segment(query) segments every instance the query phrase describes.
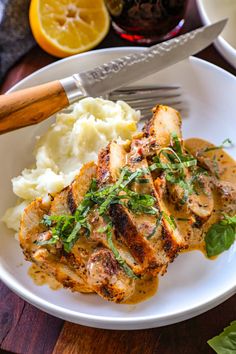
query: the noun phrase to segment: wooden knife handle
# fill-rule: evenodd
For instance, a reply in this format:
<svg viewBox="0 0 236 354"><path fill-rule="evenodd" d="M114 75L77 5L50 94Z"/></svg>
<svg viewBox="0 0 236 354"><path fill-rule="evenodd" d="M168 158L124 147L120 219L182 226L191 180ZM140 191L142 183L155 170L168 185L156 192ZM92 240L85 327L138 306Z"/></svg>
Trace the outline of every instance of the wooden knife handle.
<svg viewBox="0 0 236 354"><path fill-rule="evenodd" d="M22 90L16 92L3 95L0 95L0 134L1 134L27 126L39 123L63 108L67 107L69 103L63 87L59 81L55 81Z"/></svg>

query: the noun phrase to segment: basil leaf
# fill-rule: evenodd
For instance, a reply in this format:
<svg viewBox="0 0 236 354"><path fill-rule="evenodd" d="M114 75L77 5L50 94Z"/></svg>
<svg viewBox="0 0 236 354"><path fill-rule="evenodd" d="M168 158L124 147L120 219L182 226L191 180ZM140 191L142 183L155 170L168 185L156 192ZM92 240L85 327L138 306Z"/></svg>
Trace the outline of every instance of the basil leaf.
<svg viewBox="0 0 236 354"><path fill-rule="evenodd" d="M206 246L207 256L210 257L218 255L224 251L229 249L234 242L235 240L236 230L234 225L228 224L223 224L222 222L218 222L220 223L213 224L208 231L205 237L205 242Z"/></svg>
<svg viewBox="0 0 236 354"><path fill-rule="evenodd" d="M207 342L212 349L218 354L235 354L236 352L236 321L232 321L234 322L231 322L230 326L226 327L222 333L217 336L214 337Z"/></svg>

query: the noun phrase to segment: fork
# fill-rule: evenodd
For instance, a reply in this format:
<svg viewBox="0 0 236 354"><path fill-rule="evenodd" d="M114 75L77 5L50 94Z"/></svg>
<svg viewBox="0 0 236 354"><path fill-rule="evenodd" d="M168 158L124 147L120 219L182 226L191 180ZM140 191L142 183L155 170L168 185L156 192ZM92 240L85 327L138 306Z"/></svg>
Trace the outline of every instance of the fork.
<svg viewBox="0 0 236 354"><path fill-rule="evenodd" d="M70 112L70 106L68 107L68 100L62 95L60 86L58 86L58 82L55 81L50 83L22 90L12 93L0 96L0 134L15 130L24 127L36 124L46 119L53 114L63 109L63 112ZM179 110L181 105L181 92L179 86L144 86L131 86L113 91L103 96L104 99L108 99L112 101L122 100L129 104L132 108L141 112L141 119L150 117L152 113L152 109L155 105L160 104L170 105Z"/></svg>
<svg viewBox="0 0 236 354"><path fill-rule="evenodd" d="M183 103L181 100L181 95L182 95L180 86L160 86L141 85L137 86L130 86L115 90L107 94L102 96L103 99L110 100L114 102L122 100L128 104L134 109L140 111L141 114L140 119L145 119L149 118L152 114L152 108L158 104L161 104L171 106L177 110L181 111L183 108ZM71 106L63 109L62 113L71 113L73 110Z"/></svg>
<svg viewBox="0 0 236 354"><path fill-rule="evenodd" d="M180 111L182 109L181 90L180 86L158 86L145 85L141 86L131 86L115 90L111 92L103 98L113 101L123 100L132 107L132 108L141 112L141 119L145 119L149 118L152 114L152 108L158 104L168 105Z"/></svg>

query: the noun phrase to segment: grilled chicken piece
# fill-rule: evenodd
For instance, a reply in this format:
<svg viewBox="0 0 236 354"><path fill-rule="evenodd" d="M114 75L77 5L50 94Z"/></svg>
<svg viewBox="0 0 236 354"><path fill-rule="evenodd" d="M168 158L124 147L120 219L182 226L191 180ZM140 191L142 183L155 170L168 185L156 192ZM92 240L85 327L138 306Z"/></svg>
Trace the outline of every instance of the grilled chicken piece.
<svg viewBox="0 0 236 354"><path fill-rule="evenodd" d="M133 257L141 267L141 274L148 272L155 275L157 272L164 273L168 264L175 256L177 249L170 247L170 243L168 238L169 234L163 230L162 226L156 228L157 218L156 216L144 214L139 215L135 215L122 205L115 204L110 206L110 215L114 225L124 243L125 243ZM140 150L134 140L131 146L131 151L128 155L125 150L119 145L113 142L99 154L98 165L98 180L101 185L105 183L114 183L118 177L118 173L127 160L126 166L133 172L139 168L148 168L147 161L145 157L136 156L136 151ZM154 195L155 190L150 172L142 178L149 179L149 182L142 186L142 193ZM148 239L150 234L153 234L150 240ZM134 271L137 273L137 266ZM158 203L155 208L159 208ZM130 264L128 259L126 263ZM112 163L115 159L116 163Z"/></svg>
<svg viewBox="0 0 236 354"><path fill-rule="evenodd" d="M155 251L149 242L137 229L132 219L131 215L125 207L119 204L115 204L110 206L110 214L112 221L122 240L127 246L131 254L140 266L140 274L149 273L155 275L162 270L163 264L158 263L155 253Z"/></svg>
<svg viewBox="0 0 236 354"><path fill-rule="evenodd" d="M155 251L148 240L139 232L131 214L125 206L116 204L110 206L110 215L113 223L120 237L129 250L132 256L139 265L140 269L139 272L136 266L134 271L142 274L145 272L149 272L152 274L157 274L157 272L161 271L163 264L160 264L156 258ZM98 160L98 174L97 178L100 185L107 183L115 183L121 168L124 167L126 160L126 150L115 142L112 142L109 146L100 152ZM113 161L117 161L114 165Z"/></svg>
<svg viewBox="0 0 236 354"><path fill-rule="evenodd" d="M110 250L103 248L99 248L92 253L87 264L88 276L88 282L93 289L102 297L108 300L118 302L122 302L132 295L135 289L135 284L134 279L129 278L124 272L117 262L113 254Z"/></svg>
<svg viewBox="0 0 236 354"><path fill-rule="evenodd" d="M63 286L71 288L73 291L88 292L92 292L91 288L87 284L77 271L73 267L63 255L61 248L56 246L40 246L35 243L37 241L42 241L51 238L51 235L41 223L43 216L49 212L49 202L45 205L41 199L35 199L25 210L21 222L21 226L19 236L21 246L25 255L26 259L35 263L44 271L49 275L55 277Z"/></svg>
<svg viewBox="0 0 236 354"><path fill-rule="evenodd" d="M53 200L48 214L51 215L65 215L70 214L74 212L88 190L90 186L92 180L96 175L97 166L92 162L86 164L82 167L78 176L74 180L71 185L62 190L61 192L56 194ZM93 242L87 242L84 237L80 237L79 239L73 247L70 253L68 254L63 253L63 259L76 271L83 280L90 292L94 292L88 285L87 272L86 265L91 252L93 251L97 244Z"/></svg>
<svg viewBox="0 0 236 354"><path fill-rule="evenodd" d="M161 211L164 214L162 218L163 230L165 237L162 237L166 240L165 244L165 248L171 256L172 261L177 254L177 253L183 249L187 248L187 244L185 239L183 235L178 228L173 226L171 222L170 224L171 213L168 206L168 203L165 202L165 198L161 198L160 196L162 192L159 189L160 182L158 178L157 178L154 183L154 184L156 188L156 193Z"/></svg>
<svg viewBox="0 0 236 354"><path fill-rule="evenodd" d="M118 144L114 141L111 141L105 148L100 150L98 158L97 180L100 185L110 184L115 182L118 178L120 174L120 169L125 165L126 161L126 152L123 146Z"/></svg>
<svg viewBox="0 0 236 354"><path fill-rule="evenodd" d="M50 275L55 277L63 286L68 287L73 291L88 292L95 291L88 285L86 265L89 257L88 246L84 247L81 246L81 240L78 240L74 246L71 253L67 254L63 251L60 242L55 245L48 245L40 246L34 242L52 238L50 232L46 231L46 227L42 225L41 221L44 215L65 215L71 213L72 206L76 207L89 187L91 182L91 178L95 176L96 172L96 165L92 163L83 166L79 174L76 178L72 185L67 187L57 194L51 202L44 206L43 201L39 199L31 203L25 210L22 218L20 232L20 244L23 249L27 259L34 262ZM77 189L75 193L75 184Z"/></svg>
<svg viewBox="0 0 236 354"><path fill-rule="evenodd" d="M93 292L87 282L86 262L89 256L88 247L80 247L81 240L77 241L70 254L65 254L59 241L56 245L47 245L41 246L34 243L37 241L43 241L47 236L47 240L51 238L50 232L46 231L46 227L42 225L41 221L44 215L63 215L70 214L72 209L76 207L87 191L90 185L92 177L96 176L96 166L93 162L83 166L79 174L76 178L72 185L67 187L55 195L54 199L45 207L41 199L31 203L25 210L22 218L20 232L20 244L23 249L27 259L34 262L50 275L55 277L63 286L68 287L73 291L88 292ZM77 189L75 192L75 186Z"/></svg>
<svg viewBox="0 0 236 354"><path fill-rule="evenodd" d="M162 147L166 146L170 146L171 142L171 134L175 133L182 141L181 124L181 117L179 113L174 109L170 107L161 105L157 105L153 110L153 116L151 120L147 124L144 129L148 136L152 137L157 141L158 145Z"/></svg>
<svg viewBox="0 0 236 354"><path fill-rule="evenodd" d="M159 260L160 257L162 263L165 269L168 263L174 259L178 251L183 247L185 247L182 237L179 235L178 230L173 230L168 222L163 217L159 226L156 230L154 234L150 237L144 234L149 240L156 252L156 256ZM167 214L167 211L155 187L151 173L148 172L142 177L146 179L146 183L140 185L142 190L142 193L146 193L152 195L156 200L155 206L159 211L159 216L151 215L143 215L135 217L138 228L142 230L142 225L148 222L152 227L152 231L155 230L156 222L163 212ZM128 163L131 170L134 171L139 168L143 168L148 171L148 163L147 159L143 155L142 144L143 138L139 139L133 139L131 146L131 151L129 155ZM141 220L144 219L144 222ZM137 189L137 187L133 189Z"/></svg>
<svg viewBox="0 0 236 354"><path fill-rule="evenodd" d="M95 209L94 211L89 218L90 223L92 226L92 233L91 231L90 239L104 246L105 247L109 248L106 232L101 232L101 228L102 230L106 226L106 222L104 221L103 217L99 216L97 211ZM113 243L115 247L118 251L120 255L126 262L131 268L135 274L140 274L141 272L141 268L139 264L138 264L130 253L129 249L124 243L117 233L113 230L112 233L113 233L112 237Z"/></svg>
<svg viewBox="0 0 236 354"><path fill-rule="evenodd" d="M44 205L41 199L32 202L23 215L20 234L20 242L27 259L34 262L48 274L54 277L65 287L69 287L72 291L87 292L96 292L105 299L117 302L123 301L134 292L134 280L128 277L120 267L110 250L106 249L97 249L98 245L103 243L107 246L106 238L101 235L99 239L92 237L88 240L83 236L80 237L68 254L63 251L60 242L56 245L37 245L34 241L41 241L50 239L52 235L41 222L44 215L63 215L70 214L74 212L88 190L92 180L96 176L97 166L93 163L88 163L82 167L80 173L70 185L57 194L51 202L46 205ZM94 221L92 233L96 233L96 230L102 225ZM99 274L95 272L94 263L99 269ZM100 262L101 256L105 256L108 258ZM109 281L110 275L114 276Z"/></svg>
<svg viewBox="0 0 236 354"><path fill-rule="evenodd" d="M69 206L71 213L73 213L78 206L82 201L85 195L89 189L91 184L92 180L96 178L97 169L97 165L93 162L91 162L84 165L83 165L80 171L80 172L75 178L71 185L71 187L69 191L67 202Z"/></svg>
<svg viewBox="0 0 236 354"><path fill-rule="evenodd" d="M104 149L100 150L98 158L97 179L97 183L101 186L108 184L114 183L118 178L120 174L120 169L125 165L126 159L126 151L123 146L118 144L114 141L111 141ZM121 256L132 269L135 274L142 274L142 267L138 263L130 252L128 245L126 245L120 235L117 235L113 230L113 237L112 235L113 242L118 251ZM107 236L103 233L99 233L94 230L92 237L100 240L103 245L107 246ZM107 224L100 216L98 224L99 228L103 227Z"/></svg>
<svg viewBox="0 0 236 354"><path fill-rule="evenodd" d="M209 218L213 211L214 201L213 196L208 177L204 176L200 176L198 179L199 185L201 182L201 188L198 188L198 191L191 194L184 205L182 203L185 191L180 185L167 182L168 193L172 203L179 204L179 207L189 210L189 214L193 213L198 218L202 219L202 222ZM169 107L161 106L157 106L154 111L154 115L147 128L147 133L154 137L156 133L157 144L161 147L167 147L172 144L172 138L171 134L176 133L179 140L184 154L184 149L181 132L181 118L178 112ZM184 170L187 182L191 181L192 177L192 173L187 167ZM156 185L158 187L159 183L158 181ZM162 145L166 143L170 145ZM164 135L165 139L162 139Z"/></svg>
<svg viewBox="0 0 236 354"><path fill-rule="evenodd" d="M133 293L134 289L134 280L128 277L120 267L110 250L104 248L93 251L89 258L86 256L86 280L94 291L107 300L118 302L124 301L127 297ZM108 248L107 235L99 230L106 225L95 209L91 215L91 221L92 229L90 237L90 246L94 243L101 244ZM84 176L84 180L80 176L76 177L72 184L70 196L70 205L74 206L72 209L76 208L89 188L88 181L88 174L81 174ZM91 163L90 166L90 176L89 181L96 176L96 173L102 173L97 166ZM116 242L112 241L122 256L127 251L125 246L119 247ZM138 272L139 269L131 256L126 263L133 266L134 270ZM116 159L109 162L112 164L113 172L116 173L117 166ZM116 148L116 158L120 155L122 157L121 149ZM76 249L80 244L79 240L72 250L72 255ZM88 248L88 240L84 245L84 253ZM81 257L81 246L77 251L77 256ZM104 175L105 179L109 177ZM114 143L114 149L116 146Z"/></svg>
<svg viewBox="0 0 236 354"><path fill-rule="evenodd" d="M165 106L159 105L152 110L154 114L152 118L145 128L145 132L146 136L150 136L155 139L158 147L156 150L157 153L161 147L167 147L171 144L172 140L171 134L174 132L182 140L181 127L181 118L178 112L172 108ZM165 234L167 241L167 246L173 253L173 255L180 250L187 247L187 245L184 238L179 231L178 228L173 229L172 225L168 222L167 218L163 217L163 226ZM170 217L171 214L168 208L168 205L165 201L164 194L167 184L165 180L163 184L163 180L162 175L155 179L155 194L158 200L159 205L160 209L164 214L165 216Z"/></svg>

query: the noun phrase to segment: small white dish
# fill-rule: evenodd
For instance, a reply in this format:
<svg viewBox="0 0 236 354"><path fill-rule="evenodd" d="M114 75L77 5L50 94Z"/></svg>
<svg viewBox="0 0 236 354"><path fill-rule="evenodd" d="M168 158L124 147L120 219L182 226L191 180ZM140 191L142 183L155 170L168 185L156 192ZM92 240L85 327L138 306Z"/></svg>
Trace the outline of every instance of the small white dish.
<svg viewBox="0 0 236 354"><path fill-rule="evenodd" d="M228 18L228 22L225 28L220 36L214 42L216 47L224 57L232 66L236 68L236 0L197 0L197 3L201 18L204 24L207 25L222 19Z"/></svg>
<svg viewBox="0 0 236 354"><path fill-rule="evenodd" d="M235 293L236 287L235 271L236 267L236 243L229 251L225 252L214 261L210 261L197 251L180 255L169 267L167 274L159 279L159 289L155 296L145 302L135 305L120 305L107 302L96 295L87 295L72 293L68 290L63 289L56 291L51 290L46 286L36 286L27 274L30 263L25 261L21 250L11 231L0 222L1 245L0 250L0 276L4 283L26 301L51 314L69 321L98 328L117 329L136 329L156 327L178 322L190 318L210 309L219 304ZM235 118L236 104L236 80L234 76L211 64L196 58L191 58L141 81L142 84L180 85L184 90L183 98L188 104L188 115L183 124L184 137L200 137L218 144L228 137L236 142ZM1 185L0 196L0 218L8 207L14 205L15 201L11 186L11 178L18 175L21 170L33 162L32 149L35 143L35 137L46 130L53 118L43 123L0 136L0 158L1 168L0 181ZM133 48L129 47L94 51L65 59L48 66L31 75L16 85L12 91L70 75L75 72L87 70L95 66L134 51L141 51L143 48ZM236 158L236 152L235 148L229 151Z"/></svg>

